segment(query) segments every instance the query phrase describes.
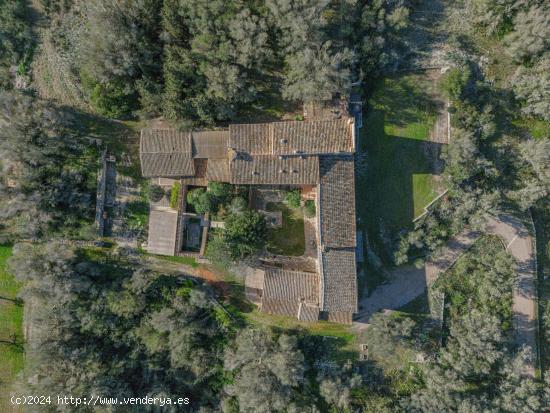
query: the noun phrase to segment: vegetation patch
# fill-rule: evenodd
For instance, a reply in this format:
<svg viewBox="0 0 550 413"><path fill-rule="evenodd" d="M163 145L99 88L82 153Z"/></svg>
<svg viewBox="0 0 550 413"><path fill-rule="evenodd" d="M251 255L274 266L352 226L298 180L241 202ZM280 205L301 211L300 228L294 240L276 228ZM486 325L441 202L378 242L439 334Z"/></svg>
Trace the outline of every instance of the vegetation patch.
<svg viewBox="0 0 550 413"><path fill-rule="evenodd" d="M150 255L155 257L155 258L170 262L187 265L192 267L196 269L199 265L194 257L180 256L166 256L162 255L150 254Z"/></svg>
<svg viewBox="0 0 550 413"><path fill-rule="evenodd" d="M300 209L291 209L282 203L268 203L266 206L267 211L273 212L282 211L282 228L270 228L268 231L268 243L267 248L269 252L276 254L290 256L300 256L304 254L305 250L305 237L303 213Z"/></svg>
<svg viewBox="0 0 550 413"><path fill-rule="evenodd" d="M316 213L316 211L315 202L312 200L307 200L306 202L305 200L304 211L304 215L309 218L311 218L315 217Z"/></svg>
<svg viewBox="0 0 550 413"><path fill-rule="evenodd" d="M436 281L435 287L441 290L447 296L446 317L446 326L474 309L482 311L497 317L501 320L501 329L506 332L511 326L512 310L512 293L515 274L513 268L513 258L505 251L504 246L500 238L496 236L484 236L475 242L471 250L462 256L451 269Z"/></svg>
<svg viewBox="0 0 550 413"><path fill-rule="evenodd" d="M287 330L291 330L299 328L305 329L309 334L339 339L344 343L346 348L350 351L356 349L352 346L355 344L355 335L351 332L347 326L341 324L324 321L319 321L314 323L304 322L289 317L265 313L256 310L249 313L244 314L247 320L253 324L260 326L266 325Z"/></svg>
<svg viewBox="0 0 550 413"><path fill-rule="evenodd" d="M361 152L366 153L366 164L369 172L359 176L356 185L356 194L358 207L358 214L366 224L369 240L386 261L390 261L388 247L398 232L412 226L412 220L423 212L423 208L437 196L433 165L426 155L425 145L436 118L436 107L432 98L435 85L421 73L388 78L381 80L375 88L369 101L360 144Z"/></svg>
<svg viewBox="0 0 550 413"><path fill-rule="evenodd" d="M7 271L7 261L12 253L12 246L0 245L0 373L0 411L5 412L12 411L13 407L9 400L9 393L18 373L23 369L24 363L23 334L22 330L23 312L23 307L21 301L16 298L20 288L19 283L15 281L14 277Z"/></svg>
<svg viewBox="0 0 550 413"><path fill-rule="evenodd" d="M172 187L171 189L170 198L170 207L173 209L177 209L179 204L179 200L181 189L181 185L179 182L175 182Z"/></svg>

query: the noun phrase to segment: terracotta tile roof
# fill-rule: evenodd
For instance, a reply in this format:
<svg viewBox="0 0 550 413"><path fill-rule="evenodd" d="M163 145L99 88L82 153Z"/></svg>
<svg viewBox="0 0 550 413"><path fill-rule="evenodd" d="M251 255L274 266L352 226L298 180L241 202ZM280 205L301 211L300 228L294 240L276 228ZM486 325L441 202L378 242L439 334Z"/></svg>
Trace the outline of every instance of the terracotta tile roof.
<svg viewBox="0 0 550 413"><path fill-rule="evenodd" d="M226 159L208 159L206 174L206 179L209 181L230 182L231 178L229 167L229 161Z"/></svg>
<svg viewBox="0 0 550 413"><path fill-rule="evenodd" d="M193 157L196 158L221 159L227 158L227 154L229 139L229 131L192 131L192 141Z"/></svg>
<svg viewBox="0 0 550 413"><path fill-rule="evenodd" d="M229 127L229 146L239 152L244 152L253 155L268 155L272 154L271 139L271 123L259 123L257 124L231 124Z"/></svg>
<svg viewBox="0 0 550 413"><path fill-rule="evenodd" d="M286 270L275 268L269 268L265 270L264 283L264 289L263 296L264 298L284 300L299 302L305 302L312 305L318 305L319 299L319 275L316 273L310 273Z"/></svg>
<svg viewBox="0 0 550 413"><path fill-rule="evenodd" d="M333 311L327 313L327 320L333 322L343 324L352 324L353 320L353 313L352 313L348 311L341 312Z"/></svg>
<svg viewBox="0 0 550 413"><path fill-rule="evenodd" d="M353 122L351 118L346 118L336 119L304 121L290 121L259 124L240 124L230 125L229 146L239 152L243 152L252 155L284 155L307 154L327 154L354 153Z"/></svg>
<svg viewBox="0 0 550 413"><path fill-rule="evenodd" d="M333 312L347 312L352 313L357 311L357 281L355 257L355 253L354 249L321 249L321 260L323 299L322 310Z"/></svg>
<svg viewBox="0 0 550 413"><path fill-rule="evenodd" d="M318 157L314 156L298 157L285 157L281 158L277 156L252 156L240 155L230 163L231 178L231 182L235 184L274 184L313 185L318 183L319 171L319 164Z"/></svg>
<svg viewBox="0 0 550 413"><path fill-rule="evenodd" d="M192 150L191 137L190 133L177 131L172 129L144 129L141 134L140 145L140 158L143 177L166 177L191 176L195 173L192 158Z"/></svg>
<svg viewBox="0 0 550 413"><path fill-rule="evenodd" d="M193 161L195 172L194 176L181 178L181 183L185 185L202 186L206 186L208 182L206 178L207 166L208 160L204 159L193 159Z"/></svg>
<svg viewBox="0 0 550 413"><path fill-rule="evenodd" d="M296 154L327 154L350 153L354 153L353 130L353 125L348 117L342 119L287 122L276 122L271 124L273 128L273 154L281 154L285 155Z"/></svg>
<svg viewBox="0 0 550 413"><path fill-rule="evenodd" d="M299 320L309 322L314 322L319 320L319 307L311 305L304 303L300 303L299 305L297 317Z"/></svg>
<svg viewBox="0 0 550 413"><path fill-rule="evenodd" d="M320 220L320 240L322 245L333 247L355 247L356 243L355 200L354 169L354 160L352 156L322 156L319 161L320 175L319 198Z"/></svg>
<svg viewBox="0 0 550 413"><path fill-rule="evenodd" d="M354 152L353 124L349 118L338 119L306 121L297 121L251 124L231 124L228 131L212 131L180 132L170 129L143 129L142 134L140 152L143 175L147 177L155 176L176 177L193 176L194 170L190 158L211 159L227 159L229 147L250 159L258 158L254 165L237 162L232 166L232 178L237 178L238 183L277 184L316 184L318 180L305 176L315 172L316 165L309 160L310 169L300 170L297 158L279 163L276 157L280 155L290 156L302 154L307 155L350 153ZM287 167L298 167L298 172L286 175L277 173L281 169L285 169L284 162L294 164ZM251 166L258 167L258 177L250 179L242 173L255 172L246 168Z"/></svg>
<svg viewBox="0 0 550 413"><path fill-rule="evenodd" d="M261 308L263 312L274 314L285 315L299 318L305 321L314 321L318 320L319 310L318 304L319 300L319 276L315 273L309 273L285 270L276 268L267 268L265 271Z"/></svg>
<svg viewBox="0 0 550 413"><path fill-rule="evenodd" d="M299 304L298 302L293 302L284 300L265 298L264 296L261 303L261 310L266 313L272 314L283 315L293 317L297 317L298 312Z"/></svg>
<svg viewBox="0 0 550 413"><path fill-rule="evenodd" d="M182 132L172 129L143 129L141 135L141 151L148 153L182 153L191 154L191 134L188 132Z"/></svg>

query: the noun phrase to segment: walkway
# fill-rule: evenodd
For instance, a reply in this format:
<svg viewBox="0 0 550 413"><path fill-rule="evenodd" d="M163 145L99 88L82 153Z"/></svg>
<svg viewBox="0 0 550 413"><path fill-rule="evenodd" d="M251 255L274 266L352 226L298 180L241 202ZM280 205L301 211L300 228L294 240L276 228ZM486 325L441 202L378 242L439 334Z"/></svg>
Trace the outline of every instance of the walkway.
<svg viewBox="0 0 550 413"><path fill-rule="evenodd" d="M524 366L524 374L534 377L537 345L536 310L536 288L535 284L536 272L535 256L532 237L521 221L511 215L501 215L498 220L491 218L488 223L487 232L500 236L505 241L506 249L515 259L517 266L517 282L513 296L513 322L515 330L516 344L527 348L531 354L531 358Z"/></svg>
<svg viewBox="0 0 550 413"><path fill-rule="evenodd" d="M537 345L536 314L535 259L532 236L519 219L507 214L489 218L487 224L485 233L499 236L505 244L507 252L513 256L517 265L517 283L513 293L513 321L516 334L516 344L529 350L533 356L524 367L524 374L534 377L535 373L535 358ZM467 230L458 236L451 239L444 250L435 259L428 261L424 267L419 269L411 266L405 266L397 268L391 272L391 282L375 289L370 296L364 297L360 302L360 310L354 323L354 329L361 330L368 326L368 321L375 312L388 309L398 309L423 293L428 285L430 285L456 262L461 255L467 251L481 234L477 232Z"/></svg>

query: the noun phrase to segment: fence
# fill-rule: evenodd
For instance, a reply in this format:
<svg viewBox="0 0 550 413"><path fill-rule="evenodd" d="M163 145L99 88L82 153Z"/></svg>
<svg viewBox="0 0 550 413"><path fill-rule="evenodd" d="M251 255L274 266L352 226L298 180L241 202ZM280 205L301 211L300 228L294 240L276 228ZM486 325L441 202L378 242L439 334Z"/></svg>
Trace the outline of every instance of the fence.
<svg viewBox="0 0 550 413"><path fill-rule="evenodd" d="M95 222L98 232L99 237L103 237L105 229L105 222L104 218L106 189L107 165L107 150L105 149L101 156L101 167L98 174L97 184L96 203L96 207Z"/></svg>

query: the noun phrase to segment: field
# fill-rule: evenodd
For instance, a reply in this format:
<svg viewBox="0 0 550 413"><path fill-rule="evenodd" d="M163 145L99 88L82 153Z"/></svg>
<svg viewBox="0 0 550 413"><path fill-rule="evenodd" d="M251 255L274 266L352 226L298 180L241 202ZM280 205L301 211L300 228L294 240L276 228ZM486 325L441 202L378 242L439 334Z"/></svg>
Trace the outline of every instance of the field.
<svg viewBox="0 0 550 413"><path fill-rule="evenodd" d="M270 229L268 233L268 251L276 254L288 256L300 256L304 254L305 250L305 238L303 212L299 209L291 209L282 203L270 203L266 205L267 211L282 211L283 223L282 228Z"/></svg>
<svg viewBox="0 0 550 413"><path fill-rule="evenodd" d="M9 402L9 393L11 384L15 381L17 374L23 369L24 359L22 326L23 312L23 305L15 299L19 290L19 286L11 275L6 271L6 264L7 260L11 254L12 246L0 246L0 370L1 374L0 379L0 412L9 412L14 411Z"/></svg>
<svg viewBox="0 0 550 413"><path fill-rule="evenodd" d="M374 89L367 106L360 141L360 150L366 158L366 173L360 173L356 185L358 209L358 215L366 227L371 245L387 264L389 259L383 238L393 238L403 229L410 227L414 218L422 214L426 205L437 196L438 188L436 159L430 154L439 153L443 145L429 141L430 133L437 119L438 110L433 96L437 93L435 82L423 73L402 75L381 80Z"/></svg>

